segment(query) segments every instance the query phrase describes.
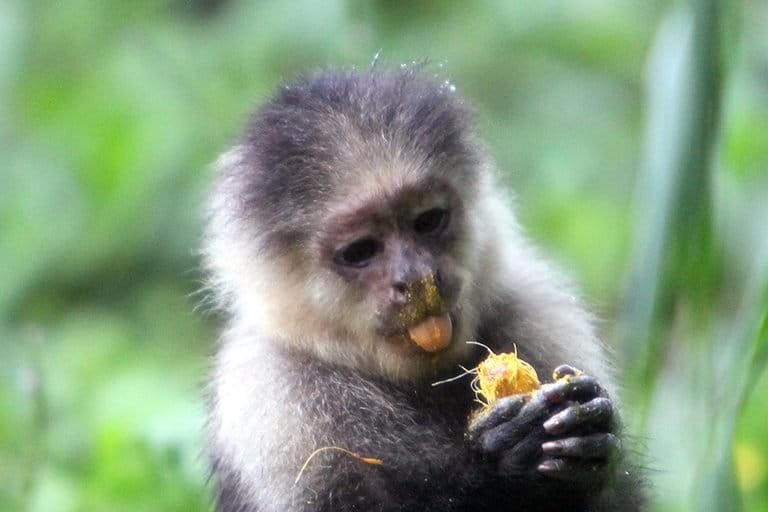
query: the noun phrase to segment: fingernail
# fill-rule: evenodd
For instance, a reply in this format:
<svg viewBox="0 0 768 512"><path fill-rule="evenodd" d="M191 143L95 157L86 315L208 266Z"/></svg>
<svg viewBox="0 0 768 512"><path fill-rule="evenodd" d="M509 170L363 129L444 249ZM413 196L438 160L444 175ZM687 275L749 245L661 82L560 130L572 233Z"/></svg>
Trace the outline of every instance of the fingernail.
<svg viewBox="0 0 768 512"><path fill-rule="evenodd" d="M558 433L562 426L562 423L558 417L559 416L554 416L549 419L542 424L546 432L552 434Z"/></svg>
<svg viewBox="0 0 768 512"><path fill-rule="evenodd" d="M540 388L543 395L547 401L552 402L559 402L563 400L564 395L557 386L553 385L545 385Z"/></svg>
<svg viewBox="0 0 768 512"><path fill-rule="evenodd" d="M578 371L574 368L568 365L559 365L553 372L553 379L558 380L566 376L572 375L576 375Z"/></svg>
<svg viewBox="0 0 768 512"><path fill-rule="evenodd" d="M554 472L558 470L558 467L554 460L547 460L539 464L539 465L537 469L541 472Z"/></svg>
<svg viewBox="0 0 768 512"><path fill-rule="evenodd" d="M561 443L556 441L544 442L541 447L543 452L550 454L555 454L560 452L561 447Z"/></svg>

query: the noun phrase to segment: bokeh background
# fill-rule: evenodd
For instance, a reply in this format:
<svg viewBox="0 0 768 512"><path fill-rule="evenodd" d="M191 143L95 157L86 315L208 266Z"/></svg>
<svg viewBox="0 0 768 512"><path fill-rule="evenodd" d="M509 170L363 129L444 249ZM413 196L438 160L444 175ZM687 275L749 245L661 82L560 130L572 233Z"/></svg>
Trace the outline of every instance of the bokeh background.
<svg viewBox="0 0 768 512"><path fill-rule="evenodd" d="M241 0L0 0L0 511L189 511L210 509L202 451L202 384L216 335L216 316L199 310L201 204L213 159L239 132L251 107L270 94L277 83L307 69L341 64L367 68L376 52L390 65L430 58L429 70L451 80L477 107L480 126L531 235L580 282L621 365L628 422L654 488L654 511L768 510L768 252L768 4L761 0L588 0L496 1L296 0L290 2Z"/></svg>

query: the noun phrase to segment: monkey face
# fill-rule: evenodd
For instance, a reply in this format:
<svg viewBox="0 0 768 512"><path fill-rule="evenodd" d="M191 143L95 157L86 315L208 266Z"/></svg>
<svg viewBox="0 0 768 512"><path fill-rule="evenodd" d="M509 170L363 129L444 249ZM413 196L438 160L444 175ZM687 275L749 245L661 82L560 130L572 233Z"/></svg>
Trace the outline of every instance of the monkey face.
<svg viewBox="0 0 768 512"><path fill-rule="evenodd" d="M206 239L206 261L220 298L250 330L334 362L383 371L393 379L419 378L442 363L449 366L468 349L456 340L469 340L482 307L483 293L493 275L478 271L494 259L492 223L498 213L489 214L490 167L473 130L471 109L441 82L407 71L387 73L346 72L314 75L285 86L253 116L239 143L221 158ZM434 327L440 334L438 343L419 343L419 333Z"/></svg>
<svg viewBox="0 0 768 512"><path fill-rule="evenodd" d="M370 185L367 197L350 202L350 207L338 212L325 221L329 229L324 230L317 241L318 255L324 266L346 283L363 315L369 316L371 329L388 342L410 351L426 350L431 352L448 347L451 343L452 325L462 322L456 311L463 285L460 273L461 253L458 249L465 229L463 204L450 183L431 181L384 191ZM449 327L434 336L445 338L424 346L409 339L409 331L433 316Z"/></svg>

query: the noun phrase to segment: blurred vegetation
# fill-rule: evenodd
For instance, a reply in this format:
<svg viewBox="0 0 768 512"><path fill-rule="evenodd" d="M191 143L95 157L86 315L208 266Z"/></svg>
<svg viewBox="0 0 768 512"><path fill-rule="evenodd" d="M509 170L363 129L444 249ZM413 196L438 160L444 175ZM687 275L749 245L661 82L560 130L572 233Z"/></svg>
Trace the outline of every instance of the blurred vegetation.
<svg viewBox="0 0 768 512"><path fill-rule="evenodd" d="M391 64L427 57L477 105L482 132L515 194L518 210L530 233L579 278L625 368L627 419L647 454L656 511L739 510L768 511L768 234L768 6L764 1L483 1L406 2L397 0L260 2L244 0L68 0L4 0L0 5L0 417L0 511L208 510L208 491L202 458L203 378L215 338L215 319L195 312L200 276L196 251L201 227L200 205L209 177L208 165L237 134L251 105L268 95L277 82L306 69L329 65L368 66L377 50Z"/></svg>

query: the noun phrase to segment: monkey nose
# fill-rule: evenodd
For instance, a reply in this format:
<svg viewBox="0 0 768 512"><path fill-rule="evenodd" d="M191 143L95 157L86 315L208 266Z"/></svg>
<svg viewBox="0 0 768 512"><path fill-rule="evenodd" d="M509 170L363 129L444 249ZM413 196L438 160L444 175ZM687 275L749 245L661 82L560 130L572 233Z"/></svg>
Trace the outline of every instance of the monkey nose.
<svg viewBox="0 0 768 512"><path fill-rule="evenodd" d="M393 302L397 304L403 304L407 303L408 299L408 291L409 287L406 283L401 281L397 281L392 284L391 291L391 297Z"/></svg>

